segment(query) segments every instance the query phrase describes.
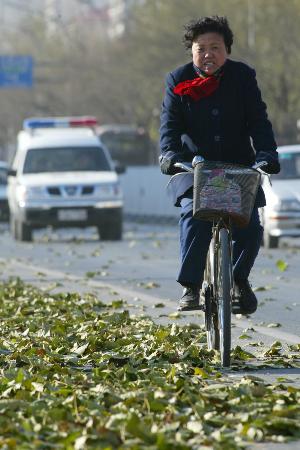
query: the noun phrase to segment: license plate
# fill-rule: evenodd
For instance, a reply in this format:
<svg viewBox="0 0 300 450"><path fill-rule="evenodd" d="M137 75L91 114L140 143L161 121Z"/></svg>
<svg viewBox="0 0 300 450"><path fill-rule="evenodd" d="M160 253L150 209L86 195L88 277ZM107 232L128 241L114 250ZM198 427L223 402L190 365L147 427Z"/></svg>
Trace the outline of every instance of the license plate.
<svg viewBox="0 0 300 450"><path fill-rule="evenodd" d="M63 209L58 211L58 220L63 221L82 221L87 220L87 210L83 209Z"/></svg>

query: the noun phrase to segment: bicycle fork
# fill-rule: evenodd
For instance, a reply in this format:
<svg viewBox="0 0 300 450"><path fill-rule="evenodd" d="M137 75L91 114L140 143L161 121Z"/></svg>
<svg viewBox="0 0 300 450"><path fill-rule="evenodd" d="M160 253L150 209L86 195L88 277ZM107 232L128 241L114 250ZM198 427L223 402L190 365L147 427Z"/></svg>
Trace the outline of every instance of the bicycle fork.
<svg viewBox="0 0 300 450"><path fill-rule="evenodd" d="M211 258L211 267L214 267L213 281L215 286L217 282L217 275L219 270L217 254L220 252L220 234L222 229L225 229L228 234L229 251L230 257L230 261L232 262L233 251L232 238L231 223L227 224L221 219L217 224L213 225L212 232L213 232L211 245L213 246L208 251L212 253ZM233 286L233 266L231 263L229 266L229 271L231 289ZM230 293L233 294L233 292Z"/></svg>

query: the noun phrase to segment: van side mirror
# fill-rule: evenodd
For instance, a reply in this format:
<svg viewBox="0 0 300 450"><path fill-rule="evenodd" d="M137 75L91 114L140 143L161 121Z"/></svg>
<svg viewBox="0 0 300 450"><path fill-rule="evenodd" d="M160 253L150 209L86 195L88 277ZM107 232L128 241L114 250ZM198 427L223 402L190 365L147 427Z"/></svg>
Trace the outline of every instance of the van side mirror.
<svg viewBox="0 0 300 450"><path fill-rule="evenodd" d="M117 161L114 161L114 170L115 170L117 174L122 174L126 172L126 166L121 163Z"/></svg>
<svg viewBox="0 0 300 450"><path fill-rule="evenodd" d="M15 169L13 169L9 168L7 171L7 176L16 176L17 172Z"/></svg>

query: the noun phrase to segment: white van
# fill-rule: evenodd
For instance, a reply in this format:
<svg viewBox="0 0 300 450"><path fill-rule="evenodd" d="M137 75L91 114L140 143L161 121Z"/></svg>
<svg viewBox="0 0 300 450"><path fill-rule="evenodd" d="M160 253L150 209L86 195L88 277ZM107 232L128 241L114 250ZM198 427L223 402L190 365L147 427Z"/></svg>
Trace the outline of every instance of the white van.
<svg viewBox="0 0 300 450"><path fill-rule="evenodd" d="M97 125L97 120L92 117L80 117L78 118L32 118L24 121L24 128L18 135L17 149L13 161L8 180L8 199L10 211L11 232L16 240L25 241L32 241L32 230L43 227L50 226L55 228L68 227L81 227L96 226L101 240L120 240L122 236L122 223L123 199L117 174L108 151L100 142L92 127Z"/></svg>

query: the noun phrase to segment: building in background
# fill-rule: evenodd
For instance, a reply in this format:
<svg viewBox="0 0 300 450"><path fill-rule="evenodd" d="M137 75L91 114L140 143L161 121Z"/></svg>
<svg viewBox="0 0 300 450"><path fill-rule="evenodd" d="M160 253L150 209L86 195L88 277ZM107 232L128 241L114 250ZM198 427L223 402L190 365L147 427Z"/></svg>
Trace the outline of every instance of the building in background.
<svg viewBox="0 0 300 450"><path fill-rule="evenodd" d="M136 0L25 0L2 0L0 3L0 15L1 23L8 29L15 29L22 25L25 20L31 18L45 18L49 32L56 32L61 26L66 27L78 24L89 23L89 26L100 26L106 33L109 38L116 38L122 36L126 28L127 21L130 8Z"/></svg>

